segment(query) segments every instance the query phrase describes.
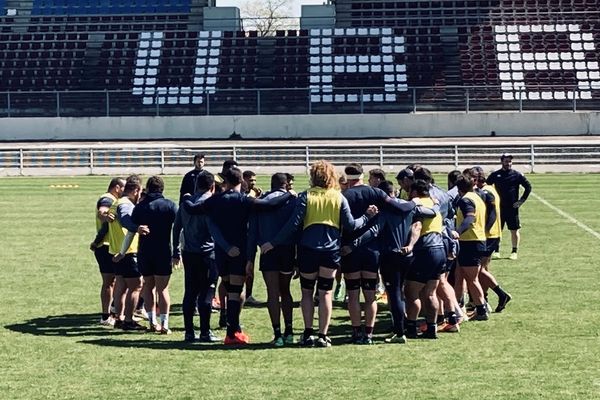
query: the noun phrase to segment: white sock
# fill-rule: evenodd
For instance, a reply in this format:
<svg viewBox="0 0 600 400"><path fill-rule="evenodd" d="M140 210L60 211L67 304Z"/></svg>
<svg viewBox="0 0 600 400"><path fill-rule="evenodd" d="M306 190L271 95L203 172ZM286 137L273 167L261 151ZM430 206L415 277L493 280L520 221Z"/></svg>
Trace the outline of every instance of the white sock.
<svg viewBox="0 0 600 400"><path fill-rule="evenodd" d="M156 319L155 312L153 311L148 311L147 314L148 320L151 325L155 325L156 323Z"/></svg>
<svg viewBox="0 0 600 400"><path fill-rule="evenodd" d="M168 329L168 323L169 315L167 314L160 314L160 316L161 324L164 329Z"/></svg>

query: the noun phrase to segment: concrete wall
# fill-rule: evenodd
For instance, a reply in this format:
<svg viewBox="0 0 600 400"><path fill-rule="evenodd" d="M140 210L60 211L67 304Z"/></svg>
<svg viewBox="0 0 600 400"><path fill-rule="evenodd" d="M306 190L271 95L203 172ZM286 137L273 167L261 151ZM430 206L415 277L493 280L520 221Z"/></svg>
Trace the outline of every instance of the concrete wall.
<svg viewBox="0 0 600 400"><path fill-rule="evenodd" d="M600 135L600 112L534 112L514 113L510 112L478 113L430 113L408 114L321 115L227 116L161 117L41 118L0 118L0 141L31 141L38 140L51 141L82 140L223 139L228 138L234 131L246 139L271 138L353 138L386 137L391 138L469 136L489 136L492 130L500 137L538 135Z"/></svg>

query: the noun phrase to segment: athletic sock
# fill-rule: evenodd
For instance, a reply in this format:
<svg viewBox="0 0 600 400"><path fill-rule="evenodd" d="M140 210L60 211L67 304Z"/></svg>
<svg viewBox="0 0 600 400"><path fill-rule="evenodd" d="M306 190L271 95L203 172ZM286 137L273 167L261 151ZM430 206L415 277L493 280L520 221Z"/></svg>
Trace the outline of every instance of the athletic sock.
<svg viewBox="0 0 600 400"><path fill-rule="evenodd" d="M353 337L357 337L361 336L361 330L362 332L361 326L352 326L352 335Z"/></svg>
<svg viewBox="0 0 600 400"><path fill-rule="evenodd" d="M445 316L442 314L438 315L437 318L436 323L439 324L443 324L445 321Z"/></svg>
<svg viewBox="0 0 600 400"><path fill-rule="evenodd" d="M435 323L427 323L427 333L430 334L435 334L437 331L437 324Z"/></svg>
<svg viewBox="0 0 600 400"><path fill-rule="evenodd" d="M149 322L153 327L156 323L156 319L155 312L153 311L149 311L151 312L147 312L147 317Z"/></svg>
<svg viewBox="0 0 600 400"><path fill-rule="evenodd" d="M287 322L286 320L285 325L284 336L292 335L293 333L293 327L292 322Z"/></svg>
<svg viewBox="0 0 600 400"><path fill-rule="evenodd" d="M106 313L107 314L103 313L101 315L102 320L107 320L109 318L110 314Z"/></svg>
<svg viewBox="0 0 600 400"><path fill-rule="evenodd" d="M227 336L233 337L234 333L240 331L239 322L239 316L240 312L241 304L239 300L232 300L228 298L227 303L227 324L228 322L227 330Z"/></svg>
<svg viewBox="0 0 600 400"><path fill-rule="evenodd" d="M512 253L517 253L518 251L518 247L513 247L512 249Z"/></svg>
<svg viewBox="0 0 600 400"><path fill-rule="evenodd" d="M169 314L160 314L161 325L163 329L168 329L169 327Z"/></svg>
<svg viewBox="0 0 600 400"><path fill-rule="evenodd" d="M303 337L306 338L313 336L314 332L314 329L312 328L305 328L303 333Z"/></svg>
<svg viewBox="0 0 600 400"><path fill-rule="evenodd" d="M365 335L368 337L372 337L374 329L374 327L365 326Z"/></svg>
<svg viewBox="0 0 600 400"><path fill-rule="evenodd" d="M483 315L487 314L487 310L485 304L481 305L476 305L476 311L477 315Z"/></svg>
<svg viewBox="0 0 600 400"><path fill-rule="evenodd" d="M278 338L282 336L281 332L280 325L273 325L273 330L275 339L276 338Z"/></svg>
<svg viewBox="0 0 600 400"><path fill-rule="evenodd" d="M498 285L495 287L491 289L496 293L499 298L506 296L506 292Z"/></svg>
<svg viewBox="0 0 600 400"><path fill-rule="evenodd" d="M318 336L320 339L324 339L325 341L326 337L326 334L320 333L319 332Z"/></svg>

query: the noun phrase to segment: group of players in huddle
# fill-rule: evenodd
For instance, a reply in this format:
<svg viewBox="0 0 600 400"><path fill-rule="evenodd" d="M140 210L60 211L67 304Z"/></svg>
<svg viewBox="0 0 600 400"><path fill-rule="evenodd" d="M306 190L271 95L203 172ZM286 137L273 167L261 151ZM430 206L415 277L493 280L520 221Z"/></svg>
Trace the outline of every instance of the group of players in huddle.
<svg viewBox="0 0 600 400"><path fill-rule="evenodd" d="M211 331L210 320L215 299L220 299L221 317L218 325L226 328L225 345L245 345L250 339L240 326L240 312L254 276L256 254L260 249L259 264L267 289L267 306L273 329L273 345L279 347L295 343L309 347L331 347L328 331L332 313L334 284L337 278L336 296L345 285L347 307L352 327L351 344L372 344L377 312L377 291L380 284L385 287L393 328L385 343L405 343L408 338L436 339L439 332L459 332L461 323L469 319L480 321L489 319L488 290L497 294L496 312L502 312L512 297L501 288L489 268L491 258L498 253L503 224L507 223L513 238L512 259L516 259L519 236L518 210L532 189L524 176L512 169L512 155L502 154L502 169L487 177L480 166L448 173L448 191L436 185L430 171L421 165L410 165L397 174L398 191L379 168L369 171L368 184L363 183L364 172L360 163L347 164L340 178L331 162L317 161L310 168L310 189L298 194L293 191L293 176L285 173L272 174L270 191L263 193L256 185L255 173L241 171L234 160L225 161L221 173L214 175L204 169L204 154L194 157L195 168L183 178L179 206L163 196L164 183L161 177L151 176L144 187L138 175L112 179L107 192L98 199L96 210L97 235L92 245L103 279L101 294L102 310L101 324L129 330L169 334L169 281L173 267L183 261L185 286L182 306L186 341L217 342L222 340ZM290 288L293 277L299 277L304 331L295 342L292 322L293 304ZM134 314L141 299L149 327L140 324ZM466 294L474 309L469 314L463 305ZM200 335L196 335L194 324L196 312L200 318ZM318 310L318 330L313 329L315 305ZM519 185L526 189L519 199ZM365 301L361 308L360 293Z"/></svg>

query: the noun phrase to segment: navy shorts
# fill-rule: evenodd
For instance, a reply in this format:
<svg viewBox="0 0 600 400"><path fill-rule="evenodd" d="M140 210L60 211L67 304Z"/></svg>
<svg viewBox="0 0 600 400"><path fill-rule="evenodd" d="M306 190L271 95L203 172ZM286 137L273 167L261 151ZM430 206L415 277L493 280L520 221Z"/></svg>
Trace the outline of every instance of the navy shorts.
<svg viewBox="0 0 600 400"><path fill-rule="evenodd" d="M481 265L481 257L485 254L486 250L486 242L482 241L460 241L460 251L458 257L458 265L461 267L477 267Z"/></svg>
<svg viewBox="0 0 600 400"><path fill-rule="evenodd" d="M305 247L300 246L298 249L298 261L299 271L302 273L309 274L318 272L320 266L332 269L338 269L340 266L340 255L339 250L333 251L319 251Z"/></svg>
<svg viewBox="0 0 600 400"><path fill-rule="evenodd" d="M501 207L500 214L501 224L502 230L506 224L509 230L516 230L521 228L519 216L519 208L513 208L511 204L511 207Z"/></svg>
<svg viewBox="0 0 600 400"><path fill-rule="evenodd" d="M105 274L115 274L115 263L112 262L112 256L109 252L109 245L103 245L103 246L96 248L94 252L94 255L97 261L99 267L100 273Z"/></svg>
<svg viewBox="0 0 600 400"><path fill-rule="evenodd" d="M486 249L484 253L483 252L483 256L488 257L490 257L494 252L498 252L499 250L500 242L500 238L488 238L486 241Z"/></svg>
<svg viewBox="0 0 600 400"><path fill-rule="evenodd" d="M414 261L414 254L404 255L399 253L393 252L387 253L381 253L380 258L380 264L382 276L387 273L398 272L406 273L412 265Z"/></svg>
<svg viewBox="0 0 600 400"><path fill-rule="evenodd" d="M138 263L140 271L143 276L168 276L172 274L171 256L169 252L161 254L146 254L139 252L138 255Z"/></svg>
<svg viewBox="0 0 600 400"><path fill-rule="evenodd" d="M122 260L115 264L115 274L123 277L124 278L137 278L142 277L138 267L137 256L134 252L129 254L126 254Z"/></svg>
<svg viewBox="0 0 600 400"><path fill-rule="evenodd" d="M231 275L244 276L246 275L246 254L242 253L236 257L230 257L227 253L217 247L215 250L215 259L220 276L227 276Z"/></svg>
<svg viewBox="0 0 600 400"><path fill-rule="evenodd" d="M281 246L276 246L270 251L265 254L261 254L259 264L259 269L264 272L275 271L288 274L293 272L295 261L295 245L279 245Z"/></svg>
<svg viewBox="0 0 600 400"><path fill-rule="evenodd" d="M424 284L431 280L438 280L444 271L446 262L446 252L444 247L428 247L414 251L414 261L407 274L406 279Z"/></svg>
<svg viewBox="0 0 600 400"><path fill-rule="evenodd" d="M358 247L353 252L346 256L342 257L341 262L341 271L344 273L351 273L365 271L377 273L379 269L379 251L374 250L367 247Z"/></svg>

